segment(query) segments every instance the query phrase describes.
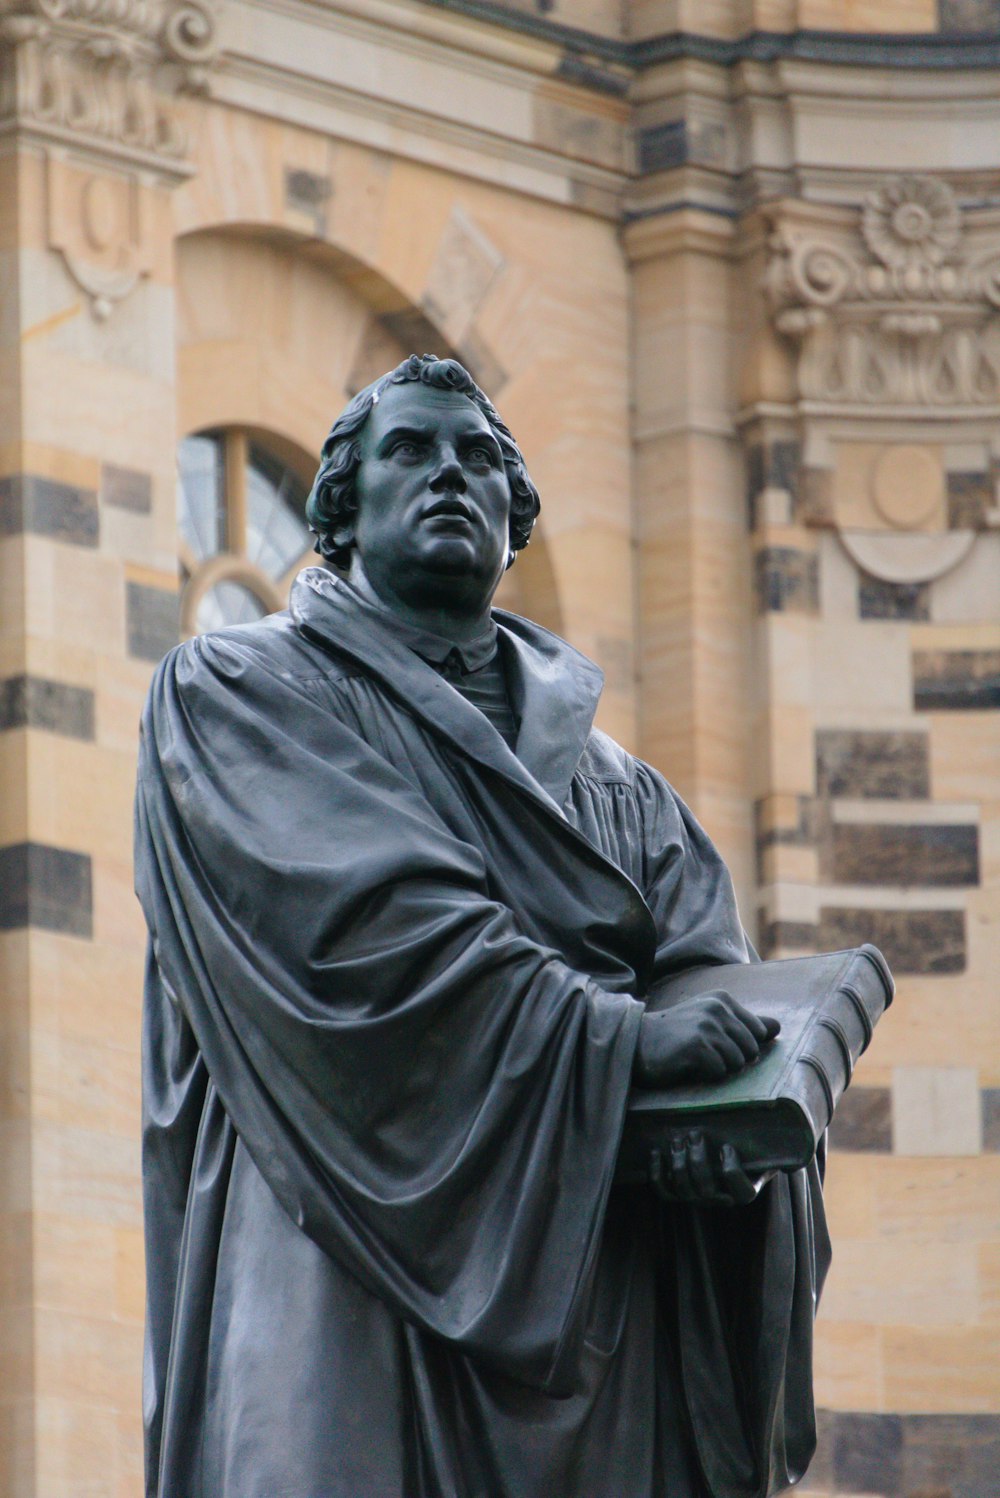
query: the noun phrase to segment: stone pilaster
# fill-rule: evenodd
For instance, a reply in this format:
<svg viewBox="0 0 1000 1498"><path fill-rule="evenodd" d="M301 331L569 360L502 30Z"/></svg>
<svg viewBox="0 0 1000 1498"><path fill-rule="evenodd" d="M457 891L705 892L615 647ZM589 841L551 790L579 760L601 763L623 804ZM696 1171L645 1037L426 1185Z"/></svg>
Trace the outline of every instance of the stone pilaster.
<svg viewBox="0 0 1000 1498"><path fill-rule="evenodd" d="M130 896L130 790L137 716L149 672L149 624L176 612L174 336L170 192L192 171L191 130L215 45L215 13L198 4L0 0L0 602L0 1044L5 1060L0 1096L0 1305L5 1341L0 1397L0 1488L18 1496L137 1492L142 1485L135 1437L143 1303L139 1189L138 1005L142 943L140 915ZM174 636L160 625L160 649Z"/></svg>

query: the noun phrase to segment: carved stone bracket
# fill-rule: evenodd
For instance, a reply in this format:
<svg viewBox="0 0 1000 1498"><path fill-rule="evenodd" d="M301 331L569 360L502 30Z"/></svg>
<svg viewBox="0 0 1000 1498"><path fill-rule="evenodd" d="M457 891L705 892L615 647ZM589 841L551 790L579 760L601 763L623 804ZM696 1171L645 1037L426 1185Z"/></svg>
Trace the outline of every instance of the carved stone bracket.
<svg viewBox="0 0 1000 1498"><path fill-rule="evenodd" d="M773 211L766 285L777 330L798 345L798 394L803 401L829 410L887 408L921 412L1000 407L1000 229L969 231L949 185L928 176L900 176L870 192L859 214L830 215L816 223L807 204Z"/></svg>

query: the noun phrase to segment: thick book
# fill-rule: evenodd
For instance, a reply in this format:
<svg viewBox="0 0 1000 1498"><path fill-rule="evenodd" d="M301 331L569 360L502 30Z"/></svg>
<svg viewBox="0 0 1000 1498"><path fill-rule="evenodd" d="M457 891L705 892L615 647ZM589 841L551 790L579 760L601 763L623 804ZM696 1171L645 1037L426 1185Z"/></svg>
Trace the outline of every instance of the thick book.
<svg viewBox="0 0 1000 1498"><path fill-rule="evenodd" d="M663 1090L634 1089L628 1106L617 1172L618 1181L646 1181L652 1148L667 1150L671 1135L699 1128L710 1144L736 1146L747 1174L796 1170L809 1163L880 1017L891 1002L895 986L884 958L876 948L868 944L848 951L760 963L721 965L688 970L660 983L646 1007L660 1009L697 996L724 990L750 1011L777 1017L782 1027L777 1039L762 1047L759 1057L733 1076L716 1082L676 1086Z"/></svg>

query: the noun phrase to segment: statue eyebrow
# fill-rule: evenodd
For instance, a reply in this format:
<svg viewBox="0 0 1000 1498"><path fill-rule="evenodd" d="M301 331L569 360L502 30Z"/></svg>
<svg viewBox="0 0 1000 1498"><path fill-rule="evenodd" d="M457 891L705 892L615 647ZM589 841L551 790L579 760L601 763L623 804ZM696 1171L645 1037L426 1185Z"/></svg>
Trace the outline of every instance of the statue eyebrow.
<svg viewBox="0 0 1000 1498"><path fill-rule="evenodd" d="M418 443L425 443L433 437L435 428L410 424L393 426L385 433L376 445L376 455L380 457L385 455L396 441L409 440ZM477 427L459 433L456 440L463 446L483 444L492 447L502 456L502 448L494 434L490 430Z"/></svg>
<svg viewBox="0 0 1000 1498"><path fill-rule="evenodd" d="M412 425L398 425L389 429L378 442L376 450L378 456L384 455L392 444L400 440L410 440L418 442L426 442L432 434L431 428Z"/></svg>

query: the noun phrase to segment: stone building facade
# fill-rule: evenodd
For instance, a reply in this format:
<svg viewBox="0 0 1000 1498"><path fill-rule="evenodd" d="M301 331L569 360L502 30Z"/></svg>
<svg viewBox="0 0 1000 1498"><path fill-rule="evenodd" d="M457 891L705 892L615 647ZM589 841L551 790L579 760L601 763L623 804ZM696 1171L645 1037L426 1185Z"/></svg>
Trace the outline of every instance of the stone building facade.
<svg viewBox="0 0 1000 1498"><path fill-rule="evenodd" d="M1000 1486L1000 8L992 0L7 0L0 0L0 1491L15 1498L137 1498L142 1490L139 1391L143 1308L137 1047L144 936L129 869L136 720L153 663L182 632L278 606L309 543L294 512L330 421L350 393L413 349L457 353L494 397L523 447L545 505L537 538L508 577L506 602L565 634L607 672L601 725L664 770L710 829L735 871L746 923L767 956L876 940L898 973L898 997L838 1116L828 1177L836 1257L816 1335L822 1445L804 1491L900 1498L996 1498Z"/></svg>

